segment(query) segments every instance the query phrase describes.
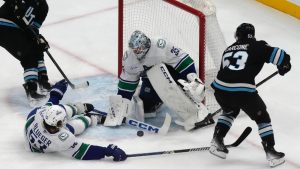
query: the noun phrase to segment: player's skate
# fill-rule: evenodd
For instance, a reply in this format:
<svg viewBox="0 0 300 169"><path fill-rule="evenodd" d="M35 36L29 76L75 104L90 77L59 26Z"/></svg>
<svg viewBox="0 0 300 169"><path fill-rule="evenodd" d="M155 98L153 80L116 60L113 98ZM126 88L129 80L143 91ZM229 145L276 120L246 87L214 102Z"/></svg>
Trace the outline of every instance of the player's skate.
<svg viewBox="0 0 300 169"><path fill-rule="evenodd" d="M40 91L43 95L47 95L50 91L52 89L52 85L47 81L45 82L39 82L39 87Z"/></svg>
<svg viewBox="0 0 300 169"><path fill-rule="evenodd" d="M262 142L262 144L266 153L266 157L269 163L270 167L275 167L279 165L284 163L285 161L284 157L285 155L285 154L281 152L277 152L274 148L273 146L269 146L266 142Z"/></svg>
<svg viewBox="0 0 300 169"><path fill-rule="evenodd" d="M195 123L195 125L194 129L202 128L203 127L207 126L211 124L214 124L215 122L211 113L210 113L204 118L205 119L199 122Z"/></svg>
<svg viewBox="0 0 300 169"><path fill-rule="evenodd" d="M223 159L226 159L226 155L227 155L229 151L228 150L224 144L223 138L222 138L215 136L214 136L211 142L211 146L210 147L209 152L214 155Z"/></svg>
<svg viewBox="0 0 300 169"><path fill-rule="evenodd" d="M50 91L52 88L52 83L51 85L48 81L48 77L46 73L44 72L40 72L39 75L39 79L38 81L39 87L41 94L47 95Z"/></svg>
<svg viewBox="0 0 300 169"><path fill-rule="evenodd" d="M45 95L40 95L42 94L37 93L37 83L33 81L29 81L24 84L23 85L24 88L28 99L29 101L30 106L33 107L37 105L39 101L40 101L46 97Z"/></svg>

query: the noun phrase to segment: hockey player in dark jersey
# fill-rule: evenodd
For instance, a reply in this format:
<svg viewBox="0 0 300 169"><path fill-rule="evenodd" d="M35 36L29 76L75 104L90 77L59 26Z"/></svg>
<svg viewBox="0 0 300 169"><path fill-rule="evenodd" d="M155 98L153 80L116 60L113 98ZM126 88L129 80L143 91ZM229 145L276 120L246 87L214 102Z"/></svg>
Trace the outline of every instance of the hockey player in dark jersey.
<svg viewBox="0 0 300 169"><path fill-rule="evenodd" d="M39 33L39 29L44 21L47 15L48 11L48 5L46 0L4 0L5 2L0 9L0 45L8 51L12 55L19 60L21 64L24 69L24 74L23 74L25 83L24 86L27 95L29 99L40 99L45 97L37 92L38 84L42 92L49 92L51 86L48 80L47 70L44 63L44 57L43 52L50 47L49 46L46 40Z"/></svg>
<svg viewBox="0 0 300 169"><path fill-rule="evenodd" d="M216 78L211 85L215 91L215 97L224 112L219 117L214 132L213 138L211 142L210 152L217 156L225 159L228 153L228 149L224 145L223 140L241 109L253 120L255 121L258 127L258 131L261 138L263 147L266 153L267 160L272 168L283 163L285 154L277 151L274 148L275 143L273 131L269 114L266 109L266 106L256 89L255 80L256 75L260 72L265 62L266 63L271 63L277 66L279 74L283 76L284 75L291 70L290 56L282 49L268 45L265 41L257 41L255 38L255 29L253 25L248 23L244 23L237 27L235 35L236 41L224 51L221 66Z"/></svg>

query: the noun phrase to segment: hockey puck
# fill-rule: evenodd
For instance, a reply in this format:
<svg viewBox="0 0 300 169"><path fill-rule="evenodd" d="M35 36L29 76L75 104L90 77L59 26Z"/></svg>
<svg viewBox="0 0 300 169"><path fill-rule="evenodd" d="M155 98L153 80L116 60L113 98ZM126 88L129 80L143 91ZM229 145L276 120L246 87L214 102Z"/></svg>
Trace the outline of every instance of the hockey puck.
<svg viewBox="0 0 300 169"><path fill-rule="evenodd" d="M137 131L137 136L141 137L145 134L144 133L143 131Z"/></svg>

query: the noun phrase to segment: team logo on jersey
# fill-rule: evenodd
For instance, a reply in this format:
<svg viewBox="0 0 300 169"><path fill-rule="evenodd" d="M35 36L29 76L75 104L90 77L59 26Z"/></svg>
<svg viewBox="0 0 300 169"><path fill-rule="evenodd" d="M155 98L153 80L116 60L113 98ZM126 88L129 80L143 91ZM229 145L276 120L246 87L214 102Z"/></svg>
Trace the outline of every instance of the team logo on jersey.
<svg viewBox="0 0 300 169"><path fill-rule="evenodd" d="M58 138L62 141L65 141L69 136L70 135L64 132L60 134L59 134Z"/></svg>
<svg viewBox="0 0 300 169"><path fill-rule="evenodd" d="M163 39L158 39L157 44L158 48L165 48L166 44L166 41Z"/></svg>

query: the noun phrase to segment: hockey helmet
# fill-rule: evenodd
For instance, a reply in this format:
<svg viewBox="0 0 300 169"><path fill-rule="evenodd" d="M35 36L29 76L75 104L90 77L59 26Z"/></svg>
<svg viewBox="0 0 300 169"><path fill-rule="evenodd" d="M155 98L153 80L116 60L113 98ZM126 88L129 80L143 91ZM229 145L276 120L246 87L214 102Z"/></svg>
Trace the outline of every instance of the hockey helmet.
<svg viewBox="0 0 300 169"><path fill-rule="evenodd" d="M142 32L138 30L137 30L132 33L132 34L129 41L129 47L137 57L138 60L140 60L144 59L146 54L150 48L151 44L151 42L149 38Z"/></svg>
<svg viewBox="0 0 300 169"><path fill-rule="evenodd" d="M253 25L249 23L243 23L237 27L235 34L235 39L238 40L250 38L255 38L255 29Z"/></svg>
<svg viewBox="0 0 300 169"><path fill-rule="evenodd" d="M64 126L66 123L67 119L67 115L65 110L62 106L58 105L52 105L45 110L44 115L44 122L48 125L54 127L60 128Z"/></svg>

